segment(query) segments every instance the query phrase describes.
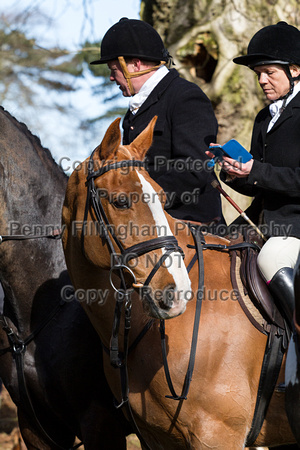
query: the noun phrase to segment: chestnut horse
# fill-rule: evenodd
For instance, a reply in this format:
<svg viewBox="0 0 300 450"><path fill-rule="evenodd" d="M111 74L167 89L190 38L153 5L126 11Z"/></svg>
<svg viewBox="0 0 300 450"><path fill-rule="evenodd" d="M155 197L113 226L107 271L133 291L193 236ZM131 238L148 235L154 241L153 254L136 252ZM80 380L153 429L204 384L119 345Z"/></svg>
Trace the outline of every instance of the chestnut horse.
<svg viewBox="0 0 300 450"><path fill-rule="evenodd" d="M63 222L66 227L63 239L63 244L68 270L78 295L94 293L93 300L81 303L102 340L104 348L104 368L109 385L120 405L128 406L124 414L128 417L132 416L142 437L143 448L160 449L241 449L245 446L252 421L267 338L252 325L236 300L230 280L230 257L227 251L219 252L207 249L203 251L204 267L204 285L198 284L203 275L200 262L194 260L197 241L186 224L173 218L163 210L164 192L149 176L142 163L151 144L156 118L144 130L130 145L122 146L118 119L111 124L102 142L94 151L90 159L85 161L74 171L69 180L63 210ZM295 442L288 424L284 406L284 393L274 393L255 446L270 446ZM194 365L189 363L193 358L191 343L196 336L193 332L195 312L203 294L203 299ZM167 383L163 361L159 319L172 318L165 322L165 346L171 383ZM225 238L207 235L206 243L230 244ZM284 377L281 369L279 381ZM194 372L190 386L188 380ZM110 363L109 352L114 364ZM174 264L170 271L170 261ZM187 375L187 367L192 368ZM115 366L121 366L120 372Z"/></svg>
<svg viewBox="0 0 300 450"><path fill-rule="evenodd" d="M67 182L67 177L53 159L49 151L41 146L40 141L30 133L26 126L15 119L6 111L0 108L0 229L2 242L0 246L0 280L5 294L3 314L0 314L0 377L17 407L20 429L27 448L40 450L71 449L76 436L83 442L85 449L126 449L126 425L123 415L116 410L113 404L113 397L105 379L102 364L102 349L100 340L79 303L71 300L72 287L66 269L62 246L59 240L40 238L40 235L51 235L53 229L60 228L61 220L61 210ZM26 238L36 235L37 239L16 240L16 234Z"/></svg>
<svg viewBox="0 0 300 450"><path fill-rule="evenodd" d="M295 268L294 277L295 301L295 316L294 314L295 329L292 337L290 341L287 355L286 368L286 405L287 413L290 424L299 446L300 446L300 426L299 428L300 420L300 254Z"/></svg>

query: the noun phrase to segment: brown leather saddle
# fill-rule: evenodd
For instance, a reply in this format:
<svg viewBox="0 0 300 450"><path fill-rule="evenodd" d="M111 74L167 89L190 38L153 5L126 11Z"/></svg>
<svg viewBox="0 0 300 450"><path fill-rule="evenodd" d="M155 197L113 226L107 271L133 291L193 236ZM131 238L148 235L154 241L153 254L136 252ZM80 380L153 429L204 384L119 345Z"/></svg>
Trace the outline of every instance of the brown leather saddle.
<svg viewBox="0 0 300 450"><path fill-rule="evenodd" d="M256 327L266 334L270 332L271 326L275 326L280 334L286 334L287 328L285 321L277 307L273 297L267 285L260 274L257 264L257 260L258 254L263 245L264 241L253 228L246 228L240 238L241 242L253 244L253 246L245 246L231 252L231 280L234 288L237 292L238 301L248 317ZM256 314L252 314L247 297L250 299L252 304L257 310Z"/></svg>

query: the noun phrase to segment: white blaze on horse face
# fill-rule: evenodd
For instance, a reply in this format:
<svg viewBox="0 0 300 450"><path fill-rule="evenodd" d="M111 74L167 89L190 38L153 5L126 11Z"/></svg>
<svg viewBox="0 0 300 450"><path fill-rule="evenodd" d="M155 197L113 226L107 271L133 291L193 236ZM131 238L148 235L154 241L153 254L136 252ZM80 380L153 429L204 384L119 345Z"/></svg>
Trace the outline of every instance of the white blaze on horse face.
<svg viewBox="0 0 300 450"><path fill-rule="evenodd" d="M144 176L136 170L141 183L144 197L149 199L148 205L151 211L154 220L157 233L158 236L169 236L173 235L163 209L161 202L157 193L149 182L144 177ZM192 298L191 282L181 254L178 252L174 252L170 255L171 263L166 263L167 269L174 279L175 285L175 292L178 292L180 301L184 300L188 301ZM166 251L162 247L163 255Z"/></svg>

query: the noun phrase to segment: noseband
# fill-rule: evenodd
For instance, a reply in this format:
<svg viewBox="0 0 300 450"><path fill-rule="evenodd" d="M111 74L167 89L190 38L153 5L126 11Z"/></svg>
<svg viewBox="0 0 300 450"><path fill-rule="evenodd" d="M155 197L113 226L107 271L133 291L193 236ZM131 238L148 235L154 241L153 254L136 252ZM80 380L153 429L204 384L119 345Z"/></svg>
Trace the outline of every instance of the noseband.
<svg viewBox="0 0 300 450"><path fill-rule="evenodd" d="M93 164L93 152L89 161L88 170L88 174L86 183L87 189L87 196L83 226L85 225L89 209L92 208L96 218L110 251L112 264L110 271L114 271L119 272L122 284L122 290L127 291L124 279L124 271L127 270L132 276L136 284L136 279L132 271L128 266L128 262L133 259L160 248L164 248L166 251L155 265L143 284L143 288L146 288L158 270L171 253L176 252L180 252L184 258L183 250L180 248L177 240L173 235L157 237L144 242L139 243L125 249L120 241L114 232L113 228L110 224L106 214L100 197L95 186L94 180L105 174L111 170L116 170L120 168L138 167L139 168L144 167L144 162L140 160L126 160L108 164L95 171L92 170ZM84 253L84 233L82 229L82 249ZM116 253L114 242L118 248L120 253ZM152 300L151 302L153 307L156 308ZM119 292L112 283L113 288Z"/></svg>

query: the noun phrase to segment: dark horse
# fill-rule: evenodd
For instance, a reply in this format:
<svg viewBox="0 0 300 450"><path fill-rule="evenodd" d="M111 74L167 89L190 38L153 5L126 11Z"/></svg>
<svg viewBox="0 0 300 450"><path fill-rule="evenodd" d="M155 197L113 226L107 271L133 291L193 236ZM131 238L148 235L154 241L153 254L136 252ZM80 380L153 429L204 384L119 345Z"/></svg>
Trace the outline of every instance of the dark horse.
<svg viewBox="0 0 300 450"><path fill-rule="evenodd" d="M295 302L295 314L294 319L295 329L291 340L289 346L287 357L285 379L286 377L286 408L289 421L293 432L297 440L298 445L300 446L300 367L300 255L299 255L294 274Z"/></svg>
<svg viewBox="0 0 300 450"><path fill-rule="evenodd" d="M20 430L25 443L29 449L67 449L72 447L76 435L87 449L125 449L127 429L124 419L114 407L112 395L103 373L101 343L78 301L73 299L72 290L66 269L61 242L56 239L38 238L21 241L9 239L9 235L47 235L60 226L61 210L67 182L67 177L53 159L49 151L41 146L39 139L31 134L25 125L20 123L1 107L0 114L0 232L4 236L0 248L0 280L5 294L3 315L0 316L0 376L12 399L17 406Z"/></svg>

